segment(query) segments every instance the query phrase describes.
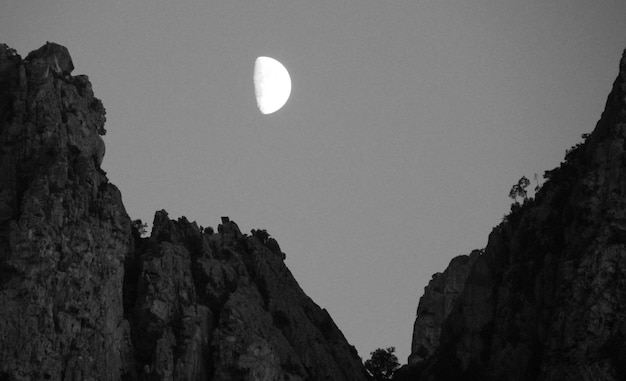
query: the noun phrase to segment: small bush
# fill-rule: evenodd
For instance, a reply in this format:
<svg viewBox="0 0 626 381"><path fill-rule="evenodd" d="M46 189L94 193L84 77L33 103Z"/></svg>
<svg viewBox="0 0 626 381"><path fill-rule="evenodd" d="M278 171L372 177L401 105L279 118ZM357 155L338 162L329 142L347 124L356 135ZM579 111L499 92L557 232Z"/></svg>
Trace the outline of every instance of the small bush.
<svg viewBox="0 0 626 381"><path fill-rule="evenodd" d="M395 347L390 347L386 349L379 348L370 353L371 357L370 359L365 361L365 367L372 377L377 381L384 381L391 380L395 371L400 365L396 356L394 355Z"/></svg>
<svg viewBox="0 0 626 381"><path fill-rule="evenodd" d="M142 237L147 234L147 223L143 223L141 219L137 219L132 221L132 229L135 234L139 237Z"/></svg>

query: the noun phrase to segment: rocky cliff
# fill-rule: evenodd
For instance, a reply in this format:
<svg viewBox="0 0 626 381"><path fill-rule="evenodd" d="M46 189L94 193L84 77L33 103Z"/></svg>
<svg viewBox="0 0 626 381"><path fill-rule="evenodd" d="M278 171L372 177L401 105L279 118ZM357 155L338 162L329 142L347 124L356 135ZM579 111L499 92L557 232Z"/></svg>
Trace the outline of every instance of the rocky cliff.
<svg viewBox="0 0 626 381"><path fill-rule="evenodd" d="M217 231L201 228L183 218L173 222L164 211L157 212L150 237L142 239L127 214L117 188L109 182L101 167L104 155L105 112L101 102L94 96L87 76L72 76L73 64L67 49L59 45L48 43L23 59L6 45L0 45L0 307L0 380L367 380L357 351L349 345L328 314L305 295L283 262L284 255L276 241L261 230L242 235L236 224L225 217Z"/></svg>
<svg viewBox="0 0 626 381"><path fill-rule="evenodd" d="M443 274L434 277L420 301L415 327L411 364L397 373L398 380L626 380L626 55L621 61L619 74L596 128L583 142L569 151L560 167L546 173L547 181L533 199L514 206L504 222L494 229L483 253L462 260L470 266L461 266L457 258Z"/></svg>
<svg viewBox="0 0 626 381"><path fill-rule="evenodd" d="M414 326L411 353L409 360L409 364L417 363L422 361L434 352L440 343L440 338L443 324L451 312L459 297L463 291L468 273L476 259L482 253L476 250L469 255L462 255L454 258L444 272L435 274L427 286L418 306L417 315Z"/></svg>

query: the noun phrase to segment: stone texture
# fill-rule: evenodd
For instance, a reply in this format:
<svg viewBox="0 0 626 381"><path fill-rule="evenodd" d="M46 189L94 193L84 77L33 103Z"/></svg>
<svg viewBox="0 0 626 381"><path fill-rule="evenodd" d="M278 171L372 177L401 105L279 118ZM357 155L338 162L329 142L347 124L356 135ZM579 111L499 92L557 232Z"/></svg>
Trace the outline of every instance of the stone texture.
<svg viewBox="0 0 626 381"><path fill-rule="evenodd" d="M47 42L44 46L32 52L26 57L25 61L28 62L30 75L44 78L53 73L61 75L70 75L74 68L72 60L66 47L53 43Z"/></svg>
<svg viewBox="0 0 626 381"><path fill-rule="evenodd" d="M443 324L451 312L453 307L462 293L464 288L466 279L470 269L476 259L482 253L476 250L469 255L455 257L444 272L435 274L425 289L424 294L420 299L417 311L417 315L414 326L411 353L408 360L409 364L419 363L433 353L440 343L441 332Z"/></svg>
<svg viewBox="0 0 626 381"><path fill-rule="evenodd" d="M440 343L424 361L417 361L398 372L397 380L444 380L453 379L476 380L626 380L626 158L624 148L626 133L626 54L621 61L619 75L608 98L606 107L594 131L584 142L570 151L559 168L547 172L549 179L532 201L513 207L512 212L491 234L485 252L477 257L470 269L462 291L447 318L441 325ZM436 299L437 295L425 295L421 300Z"/></svg>
<svg viewBox="0 0 626 381"><path fill-rule="evenodd" d="M123 322L122 294L123 260L130 247L130 221L123 207L119 191L106 179L97 154L105 119L103 106L93 95L87 76L68 76L72 66L66 49L53 44L47 44L24 60L3 44L0 48L0 306L0 379L31 380L119 380L124 367L121 354L129 344L129 326Z"/></svg>
<svg viewBox="0 0 626 381"><path fill-rule="evenodd" d="M150 238L142 239L131 261L134 269L126 279L125 298L132 329L135 352L134 378L154 380L326 380L367 380L356 350L349 345L326 311L321 309L305 295L283 262L284 256L270 240L242 234L235 223L225 218L215 234L202 229L183 218L172 222L163 211L156 213Z"/></svg>
<svg viewBox="0 0 626 381"><path fill-rule="evenodd" d="M164 211L156 213L150 238L141 238L124 209L118 189L109 182L101 168L104 155L105 112L101 102L95 98L87 76L72 76L73 62L66 48L49 42L23 59L12 49L0 43L0 307L0 380L367 380L361 360L328 315L304 294L284 263L285 256L277 242L264 231L242 234L236 224L224 216L216 234L182 218L172 222Z"/></svg>

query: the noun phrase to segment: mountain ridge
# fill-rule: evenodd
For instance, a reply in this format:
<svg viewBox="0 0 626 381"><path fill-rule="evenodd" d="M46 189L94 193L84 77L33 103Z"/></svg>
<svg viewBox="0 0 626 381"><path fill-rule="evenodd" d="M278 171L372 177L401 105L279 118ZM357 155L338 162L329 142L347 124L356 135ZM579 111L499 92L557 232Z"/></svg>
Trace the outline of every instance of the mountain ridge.
<svg viewBox="0 0 626 381"><path fill-rule="evenodd" d="M463 379L474 380L622 380L626 375L626 287L626 160L626 50L620 62L619 71L601 117L592 133L583 135L584 141L566 152L565 161L556 169L546 172L546 181L533 199L513 204L511 213L490 234L487 246L481 254L469 256L469 266L454 266L454 260L443 275L434 277L419 302L409 365L398 372L397 380L434 380ZM438 292L437 284L453 282L452 293Z"/></svg>
<svg viewBox="0 0 626 381"><path fill-rule="evenodd" d="M262 230L243 235L235 223L225 216L216 231L201 228L183 217L172 221L165 211L156 212L150 237L143 238L126 212L119 190L109 181L101 167L104 158L105 110L100 100L95 97L87 75L72 76L73 62L66 47L48 42L22 59L16 51L0 43L0 306L0 380L309 380L368 380L357 352L347 341L326 310L319 307L302 290L283 262L285 257L276 241Z"/></svg>
<svg viewBox="0 0 626 381"><path fill-rule="evenodd" d="M149 237L140 236L141 224L127 215L120 192L108 179L102 167L105 151L105 108L93 92L87 75L72 76L73 62L66 47L51 42L22 58L14 50L0 43L0 306L0 380L369 380L358 355L328 314L305 294L284 263L285 256L277 242L262 229L243 234L235 222L224 216L216 232L181 217L173 221L164 210L156 212ZM533 198L513 204L511 213L491 232L486 248L453 259L445 271L434 275L418 305L409 364L396 372L395 380L626 380L626 126L626 51L620 62L620 70L596 129L570 151L559 167L546 173L547 180Z"/></svg>

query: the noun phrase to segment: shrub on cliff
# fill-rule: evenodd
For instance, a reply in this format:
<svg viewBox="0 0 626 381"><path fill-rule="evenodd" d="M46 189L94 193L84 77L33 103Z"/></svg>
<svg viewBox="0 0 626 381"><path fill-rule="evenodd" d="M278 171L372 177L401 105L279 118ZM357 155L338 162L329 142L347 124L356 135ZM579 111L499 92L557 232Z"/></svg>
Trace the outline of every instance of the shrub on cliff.
<svg viewBox="0 0 626 381"><path fill-rule="evenodd" d="M259 230L252 229L251 232L252 236L256 238L263 244L267 243L267 239L268 240L270 236L266 229L257 229Z"/></svg>
<svg viewBox="0 0 626 381"><path fill-rule="evenodd" d="M527 193L526 189L531 182L525 176L521 176L523 177L510 189L509 197L513 199L516 204L518 196L522 201L526 201L528 197L528 193Z"/></svg>
<svg viewBox="0 0 626 381"><path fill-rule="evenodd" d="M259 230L252 229L251 232L252 236L256 238L267 248L274 253L282 255L282 252L278 243L275 239L271 237L269 233L264 229L257 229Z"/></svg>
<svg viewBox="0 0 626 381"><path fill-rule="evenodd" d="M134 234L138 237L142 237L147 234L147 223L143 223L141 219L137 219L132 221L132 228L133 234Z"/></svg>

